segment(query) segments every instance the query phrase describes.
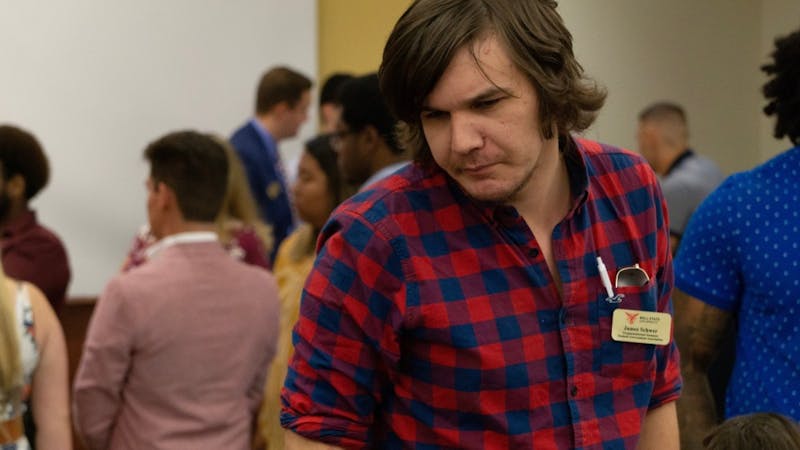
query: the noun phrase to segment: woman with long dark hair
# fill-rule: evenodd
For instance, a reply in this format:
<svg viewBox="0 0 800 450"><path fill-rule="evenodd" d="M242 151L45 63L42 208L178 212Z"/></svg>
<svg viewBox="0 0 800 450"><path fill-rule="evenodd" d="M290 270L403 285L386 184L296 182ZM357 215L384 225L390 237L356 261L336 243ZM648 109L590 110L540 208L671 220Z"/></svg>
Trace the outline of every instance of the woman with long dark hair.
<svg viewBox="0 0 800 450"><path fill-rule="evenodd" d="M336 153L331 145L329 135L321 135L307 142L299 162L297 178L292 190L292 194L297 214L304 223L280 244L273 269L277 280L281 305L281 322L276 354L267 377L264 399L259 419L259 428L256 438L256 447L266 446L270 450L283 448L283 431L279 423L280 403L280 392L287 370L288 361L292 353L291 332L299 316L300 299L305 281L312 267L315 256L315 243L320 230L335 207L353 192L354 188L345 184L339 172Z"/></svg>

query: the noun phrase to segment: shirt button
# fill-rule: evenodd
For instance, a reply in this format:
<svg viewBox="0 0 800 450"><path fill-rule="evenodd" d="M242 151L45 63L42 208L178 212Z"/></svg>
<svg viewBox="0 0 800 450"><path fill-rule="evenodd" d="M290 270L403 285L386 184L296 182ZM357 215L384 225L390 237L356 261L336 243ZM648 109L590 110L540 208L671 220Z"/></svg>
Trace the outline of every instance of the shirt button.
<svg viewBox="0 0 800 450"><path fill-rule="evenodd" d="M528 251L528 256L532 258L535 258L539 256L539 250L536 248L529 248Z"/></svg>
<svg viewBox="0 0 800 450"><path fill-rule="evenodd" d="M571 396L573 397L577 396L578 392L578 387L573 385L570 391Z"/></svg>

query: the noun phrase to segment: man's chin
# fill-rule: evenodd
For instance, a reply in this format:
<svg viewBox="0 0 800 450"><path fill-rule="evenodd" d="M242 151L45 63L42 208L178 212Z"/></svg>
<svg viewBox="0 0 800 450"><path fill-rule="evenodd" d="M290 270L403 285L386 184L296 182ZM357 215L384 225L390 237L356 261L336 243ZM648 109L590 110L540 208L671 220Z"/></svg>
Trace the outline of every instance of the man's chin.
<svg viewBox="0 0 800 450"><path fill-rule="evenodd" d="M489 203L507 203L512 197L514 193L512 189L495 187L494 188L488 187L473 186L465 187L463 184L462 187L469 196L478 201Z"/></svg>

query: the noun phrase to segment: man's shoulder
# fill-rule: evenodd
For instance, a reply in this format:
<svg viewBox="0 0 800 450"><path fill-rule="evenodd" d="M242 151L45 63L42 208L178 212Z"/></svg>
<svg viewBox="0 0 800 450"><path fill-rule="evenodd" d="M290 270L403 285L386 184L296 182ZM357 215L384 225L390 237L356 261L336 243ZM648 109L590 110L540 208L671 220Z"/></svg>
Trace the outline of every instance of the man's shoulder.
<svg viewBox="0 0 800 450"><path fill-rule="evenodd" d="M60 237L52 230L38 222L35 222L14 236L15 247L21 251L29 251L39 255L48 254L46 255L61 254L66 255L66 249Z"/></svg>
<svg viewBox="0 0 800 450"><path fill-rule="evenodd" d="M250 136L256 133L256 131L251 121L247 121L238 127L231 135L231 140L236 139L240 139L247 136Z"/></svg>
<svg viewBox="0 0 800 450"><path fill-rule="evenodd" d="M623 148L575 136L574 140L578 147L579 151L584 158L591 175L599 175L631 168L641 169L650 167L641 155Z"/></svg>
<svg viewBox="0 0 800 450"><path fill-rule="evenodd" d="M592 158L605 158L612 157L629 158L636 161L642 160L641 155L624 148L578 136L573 136L573 139L582 153Z"/></svg>
<svg viewBox="0 0 800 450"><path fill-rule="evenodd" d="M692 167L698 168L708 172L718 173L722 174L722 170L716 162L710 158L703 155L697 153L693 153L689 159L688 157L688 162L690 162Z"/></svg>
<svg viewBox="0 0 800 450"><path fill-rule="evenodd" d="M150 291L162 291L167 287L174 292L190 292L198 288L201 283L192 283L191 280L203 281L207 279L215 279L217 287L243 291L261 290L272 287L275 283L272 274L262 268L249 265L230 256L221 246L217 248L209 243L210 252L201 248L207 245L198 245L202 250L189 252L175 247L165 249L146 263L118 276L113 281L123 291L146 293Z"/></svg>
<svg viewBox="0 0 800 450"><path fill-rule="evenodd" d="M431 167L427 168L412 163L395 174L374 184L370 188L355 195L343 203L335 210L322 230L317 244L321 245L334 235L338 235L355 247L364 249L368 241L374 243L382 242L392 245L426 234L442 231L447 218L459 217L459 211L467 215L468 203L459 201L454 195L454 187L441 169Z"/></svg>
<svg viewBox="0 0 800 450"><path fill-rule="evenodd" d="M655 187L658 183L657 177L645 159L640 155L626 149L582 138L574 138L585 164L590 187L599 188L608 196L617 196L646 187Z"/></svg>
<svg viewBox="0 0 800 450"><path fill-rule="evenodd" d="M744 172L752 181L770 179L797 179L800 171L800 146L796 146L773 157L761 164L748 171Z"/></svg>
<svg viewBox="0 0 800 450"><path fill-rule="evenodd" d="M698 183L703 184L719 184L724 178L724 174L717 164L711 159L695 153L683 161L668 174L664 178L665 182L672 180L679 183L683 183L694 184Z"/></svg>
<svg viewBox="0 0 800 450"><path fill-rule="evenodd" d="M215 305L225 305L238 328L254 330L257 323L264 323L279 314L280 307L277 286L273 276L266 270L241 263L223 251L212 258L174 258L167 254L160 254L152 260L114 277L109 281L98 300L97 306L116 313L111 316L106 313L103 317L129 321L130 327L139 331L150 330L159 333L158 329L168 324L172 327L195 326L186 322L180 312L193 311L197 317L206 317L210 314L219 314L219 310ZM263 333L272 335L268 326ZM249 337L255 337L255 333L250 333Z"/></svg>
<svg viewBox="0 0 800 450"><path fill-rule="evenodd" d="M257 149L262 146L256 129L252 122L248 121L238 128L230 137L229 141L236 151L240 154L246 153Z"/></svg>
<svg viewBox="0 0 800 450"><path fill-rule="evenodd" d="M699 201L721 184L725 177L721 170L712 160L703 157L693 158L685 162L665 176L661 180L661 184L665 194L670 194L678 196L690 196L684 200L692 201Z"/></svg>
<svg viewBox="0 0 800 450"><path fill-rule="evenodd" d="M370 223L376 224L387 220L391 220L398 215L402 215L434 209L435 205L452 203L453 199L451 189L444 173L441 169L423 166L412 162L396 173L375 183L365 190L354 195L337 208L332 217L347 215L358 216Z"/></svg>
<svg viewBox="0 0 800 450"><path fill-rule="evenodd" d="M754 196L763 194L765 189L780 193L780 188L776 191L776 187L782 183L788 183L794 187L800 170L800 147L796 147L785 152L781 153L762 163L750 169L735 173L727 177L717 190L716 194L729 196L733 194L747 202ZM776 195L775 199L781 202L780 196Z"/></svg>

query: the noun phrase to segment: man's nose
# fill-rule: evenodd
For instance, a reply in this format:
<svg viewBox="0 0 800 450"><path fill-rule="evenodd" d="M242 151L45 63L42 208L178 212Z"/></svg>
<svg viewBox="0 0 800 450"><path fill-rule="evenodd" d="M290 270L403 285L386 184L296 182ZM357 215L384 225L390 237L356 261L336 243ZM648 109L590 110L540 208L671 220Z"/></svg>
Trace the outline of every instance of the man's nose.
<svg viewBox="0 0 800 450"><path fill-rule="evenodd" d="M483 138L482 134L479 130L474 117L469 114L452 114L450 123L451 141L451 149L453 152L466 154L477 148L480 148L483 144Z"/></svg>

